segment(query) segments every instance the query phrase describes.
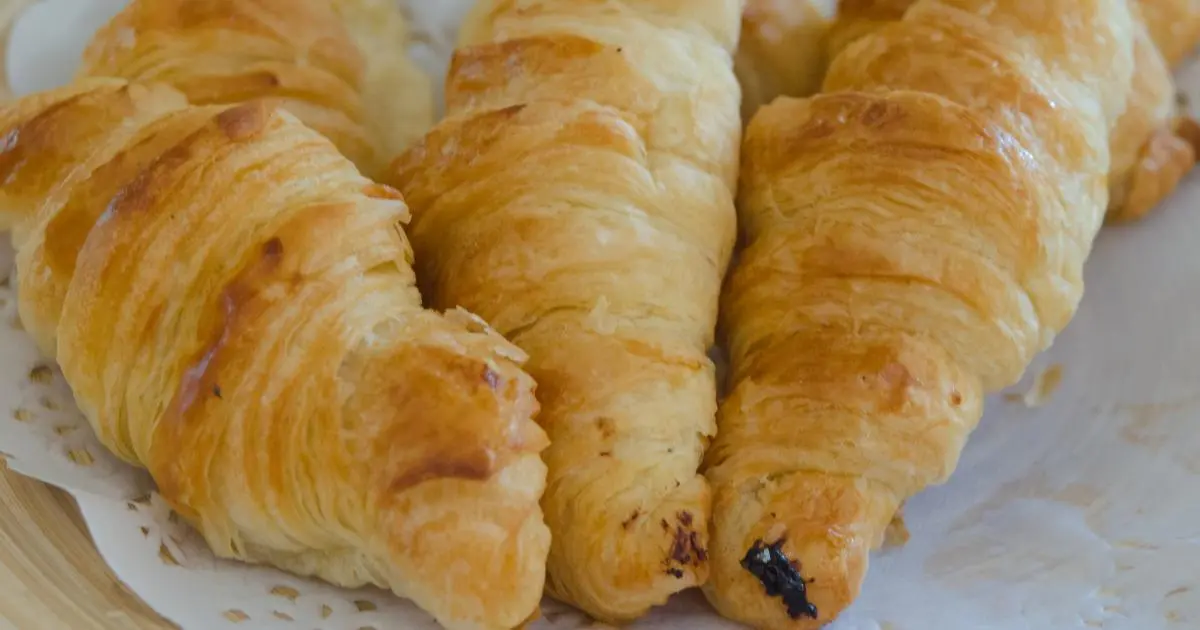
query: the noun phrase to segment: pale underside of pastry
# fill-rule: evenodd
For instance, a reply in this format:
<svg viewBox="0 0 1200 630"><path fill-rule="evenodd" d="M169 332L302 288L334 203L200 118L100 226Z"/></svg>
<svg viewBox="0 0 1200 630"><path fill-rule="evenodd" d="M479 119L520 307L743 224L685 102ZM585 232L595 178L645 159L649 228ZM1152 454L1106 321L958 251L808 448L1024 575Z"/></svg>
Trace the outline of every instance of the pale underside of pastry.
<svg viewBox="0 0 1200 630"><path fill-rule="evenodd" d="M165 499L202 534L217 556L274 566L348 587L375 584L415 601L448 628L507 630L534 615L542 594L549 537L538 502L545 485L545 434L532 419L538 407L520 351L466 313L438 314L422 308L402 223L408 211L398 192L367 180L330 142L273 102L254 101L238 106L189 106L182 94L165 85L138 85L115 79L86 79L67 87L18 100L0 114L0 229L13 229L21 322L45 353L58 361L78 403L105 446L130 463L147 468Z"/></svg>
<svg viewBox="0 0 1200 630"><path fill-rule="evenodd" d="M828 62L826 34L833 22L837 0L746 0L742 21L742 32L735 60L735 67L743 93L742 110L743 120L748 121L758 108L781 96L806 96L818 91Z"/></svg>
<svg viewBox="0 0 1200 630"><path fill-rule="evenodd" d="M432 83L407 57L407 26L395 3L382 0L135 0L98 32L85 53L80 76L114 76L136 81L161 81L182 90L194 104L231 104L254 98L276 98L305 123L328 137L368 175L375 175L433 122Z"/></svg>

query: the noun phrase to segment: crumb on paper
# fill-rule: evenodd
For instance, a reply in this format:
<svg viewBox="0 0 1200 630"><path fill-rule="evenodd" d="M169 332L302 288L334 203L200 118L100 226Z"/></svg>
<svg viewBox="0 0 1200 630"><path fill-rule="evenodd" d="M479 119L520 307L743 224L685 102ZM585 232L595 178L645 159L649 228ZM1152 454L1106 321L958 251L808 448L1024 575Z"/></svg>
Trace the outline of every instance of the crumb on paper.
<svg viewBox="0 0 1200 630"><path fill-rule="evenodd" d="M333 614L333 609L329 606L323 603L320 609L320 614L322 619L327 619Z"/></svg>
<svg viewBox="0 0 1200 630"><path fill-rule="evenodd" d="M161 561L165 564L173 566L180 566L180 562L176 559L168 547L164 543L160 543L160 546L158 554Z"/></svg>
<svg viewBox="0 0 1200 630"><path fill-rule="evenodd" d="M77 465L84 466L92 466L95 462L94 456L86 449L74 449L69 451L68 452L68 458Z"/></svg>
<svg viewBox="0 0 1200 630"><path fill-rule="evenodd" d="M54 427L54 433L59 436L65 436L70 434L78 430L78 427L70 425L59 425Z"/></svg>
<svg viewBox="0 0 1200 630"><path fill-rule="evenodd" d="M371 601L367 600L356 600L353 602L358 612L367 612L376 611L377 607L375 603Z"/></svg>
<svg viewBox="0 0 1200 630"><path fill-rule="evenodd" d="M300 595L299 591L291 587L280 585L272 588L269 594L276 596L285 598L291 601L295 601Z"/></svg>
<svg viewBox="0 0 1200 630"><path fill-rule="evenodd" d="M240 610L232 609L224 612L223 615L226 619L234 623L240 623L250 619L249 615Z"/></svg>
<svg viewBox="0 0 1200 630"><path fill-rule="evenodd" d="M23 422L30 422L33 418L33 414L29 410L22 408L18 408L13 411L13 418L18 421Z"/></svg>
<svg viewBox="0 0 1200 630"><path fill-rule="evenodd" d="M48 365L40 364L31 369L29 376L29 380L35 383L46 384L50 382L53 378L53 371Z"/></svg>
<svg viewBox="0 0 1200 630"><path fill-rule="evenodd" d="M286 621L294 621L294 618L286 613L279 611L273 611L272 615L278 619Z"/></svg>
<svg viewBox="0 0 1200 630"><path fill-rule="evenodd" d="M889 548L896 547L902 547L909 541L911 536L905 521L902 508L895 515L885 530L884 542L884 546Z"/></svg>
<svg viewBox="0 0 1200 630"><path fill-rule="evenodd" d="M1065 370L1061 364L1053 364L1036 376L1032 387L1024 394L1011 393L1006 395L1005 400L1022 403L1029 408L1037 408L1043 406L1051 399L1062 383Z"/></svg>

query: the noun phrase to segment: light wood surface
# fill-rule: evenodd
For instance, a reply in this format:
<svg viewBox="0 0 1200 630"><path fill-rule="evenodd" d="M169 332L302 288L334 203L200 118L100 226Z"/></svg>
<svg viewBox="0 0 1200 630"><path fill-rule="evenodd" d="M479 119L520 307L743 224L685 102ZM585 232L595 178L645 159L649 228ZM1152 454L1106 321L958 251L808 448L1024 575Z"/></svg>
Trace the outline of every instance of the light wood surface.
<svg viewBox="0 0 1200 630"><path fill-rule="evenodd" d="M74 502L66 493L12 472L0 464L0 623L0 630L165 630L175 628L152 611L116 579L95 548Z"/></svg>

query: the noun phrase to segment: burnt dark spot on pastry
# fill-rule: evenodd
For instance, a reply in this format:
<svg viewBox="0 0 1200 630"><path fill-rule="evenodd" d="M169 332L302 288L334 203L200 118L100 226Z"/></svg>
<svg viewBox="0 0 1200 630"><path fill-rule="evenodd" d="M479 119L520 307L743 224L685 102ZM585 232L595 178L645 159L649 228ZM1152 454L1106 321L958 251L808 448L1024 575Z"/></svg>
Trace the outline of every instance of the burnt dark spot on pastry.
<svg viewBox="0 0 1200 630"><path fill-rule="evenodd" d="M496 112L499 117L513 117L519 114L527 107L527 103L519 103L521 104L512 105L499 110Z"/></svg>
<svg viewBox="0 0 1200 630"><path fill-rule="evenodd" d="M265 242L262 247L262 251L264 258L271 259L279 259L283 254L284 248L281 239L276 237Z"/></svg>
<svg viewBox="0 0 1200 630"><path fill-rule="evenodd" d="M661 519L660 522L661 528L662 528L664 532L669 532L670 528L669 522L665 519Z"/></svg>
<svg viewBox="0 0 1200 630"><path fill-rule="evenodd" d="M641 513L640 507L633 510L630 516L621 523L622 529L629 530L637 520Z"/></svg>
<svg viewBox="0 0 1200 630"><path fill-rule="evenodd" d="M951 392L950 397L950 401L953 406L957 407L963 403L963 397L961 393L956 390Z"/></svg>
<svg viewBox="0 0 1200 630"><path fill-rule="evenodd" d="M597 428L604 439L612 439L616 434L615 421L611 418L602 416L596 419Z"/></svg>
<svg viewBox="0 0 1200 630"><path fill-rule="evenodd" d="M603 451L599 453L599 456L603 458L610 457L611 457L612 453L611 451Z"/></svg>
<svg viewBox="0 0 1200 630"><path fill-rule="evenodd" d="M268 105L260 100L233 107L222 112L216 117L217 126L230 140L239 141L248 139L262 132L265 128L269 114Z"/></svg>
<svg viewBox="0 0 1200 630"><path fill-rule="evenodd" d="M868 127L882 127L895 124L902 121L906 116L903 109L887 101L877 100L869 105L861 116L861 122Z"/></svg>
<svg viewBox="0 0 1200 630"><path fill-rule="evenodd" d="M489 366L485 365L482 372L482 377L491 390L497 390L501 383L500 375Z"/></svg>
<svg viewBox="0 0 1200 630"><path fill-rule="evenodd" d="M793 619L804 617L817 619L819 615L816 606L809 601L807 591L808 582L802 576L798 567L787 558L782 549L785 541L782 539L768 546L760 539L749 549L741 562L741 566L755 577L763 586L768 597L780 597L786 606L788 614Z"/></svg>
<svg viewBox="0 0 1200 630"><path fill-rule="evenodd" d="M692 528L693 518L690 512L682 511L676 514L677 523L672 534L672 543L669 553L668 561L683 565L699 565L707 560L707 552L700 540L699 534ZM670 532L669 525L665 530Z"/></svg>
<svg viewBox="0 0 1200 630"><path fill-rule="evenodd" d="M706 562L708 558L706 549L698 542L698 532L692 531L689 535L689 542L696 556L697 562Z"/></svg>
<svg viewBox="0 0 1200 630"><path fill-rule="evenodd" d="M684 572L676 567L671 567L666 570L667 574L677 579L682 579L684 576Z"/></svg>
<svg viewBox="0 0 1200 630"><path fill-rule="evenodd" d="M214 385L213 390L213 396L219 399L223 399L223 395L221 387L218 385Z"/></svg>
<svg viewBox="0 0 1200 630"><path fill-rule="evenodd" d="M256 78L261 81L262 85L268 88L277 88L281 86L282 82L278 75L273 72L268 71L264 71L257 74Z"/></svg>
<svg viewBox="0 0 1200 630"><path fill-rule="evenodd" d="M389 488L392 493L399 493L428 481L439 479L460 479L478 481L484 481L491 477L494 472L494 462L490 454L482 451L478 451L453 457L432 456L422 465L413 467L394 478Z"/></svg>

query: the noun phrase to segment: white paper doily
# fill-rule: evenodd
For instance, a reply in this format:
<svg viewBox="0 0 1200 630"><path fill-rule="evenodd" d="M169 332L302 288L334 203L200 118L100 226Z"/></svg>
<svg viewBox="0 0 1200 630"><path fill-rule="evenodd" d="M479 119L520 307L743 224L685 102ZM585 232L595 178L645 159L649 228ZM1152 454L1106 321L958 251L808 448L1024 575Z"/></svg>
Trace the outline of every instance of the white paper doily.
<svg viewBox="0 0 1200 630"><path fill-rule="evenodd" d="M834 630L1027 629L1167 630L1200 627L1200 394L1200 319L1200 225L1200 176L1193 176L1167 204L1141 224L1107 230L1100 238L1088 270L1088 291L1079 315L1016 393L993 399L951 482L910 500L905 514L913 536L906 546L876 553L862 599L833 626ZM73 491L99 548L118 576L154 609L189 630L221 628L432 629L435 624L410 605L378 590L347 591L269 570L220 561L152 495L147 478L107 455L77 411L57 369L39 358L17 323L14 295L7 281L0 289L0 447L14 469ZM28 14L13 32L8 72L18 93L65 82L90 32L122 4L121 0L49 0ZM445 68L456 18L471 0L411 0L410 14L420 33L413 54L435 76ZM634 626L639 629L713 630L735 627L716 618L698 595L690 592ZM583 617L549 601L537 629L565 630L591 626ZM1042 406L1030 409L1019 396L1039 382L1048 393ZM1200 104L1200 64L1192 64L1181 80ZM10 274L12 254L4 237L0 246L0 279Z"/></svg>

